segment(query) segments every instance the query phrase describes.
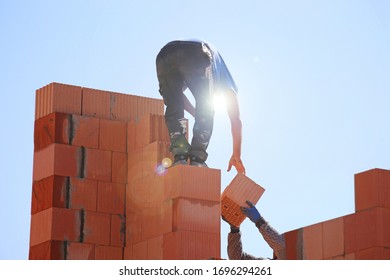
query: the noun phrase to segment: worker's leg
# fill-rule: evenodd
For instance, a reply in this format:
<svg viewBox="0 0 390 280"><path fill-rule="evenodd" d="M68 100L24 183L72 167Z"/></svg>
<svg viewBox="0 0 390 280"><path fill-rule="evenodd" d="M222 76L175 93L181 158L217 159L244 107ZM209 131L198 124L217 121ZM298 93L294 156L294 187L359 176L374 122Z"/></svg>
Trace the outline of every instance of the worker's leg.
<svg viewBox="0 0 390 280"><path fill-rule="evenodd" d="M196 109L195 117L195 121L193 129L193 136L191 144L190 159L202 163L207 160L208 154L206 151L212 134L213 127L214 111L212 95L212 79L210 62L210 58L201 48L197 49L192 48L190 53L182 60L185 61L180 69L186 83L186 84L194 96L196 102L195 111Z"/></svg>
<svg viewBox="0 0 390 280"><path fill-rule="evenodd" d="M206 151L207 150L212 133L213 129L214 112L212 94L210 90L210 79L202 77L201 78L193 80L193 84L189 85L190 90L193 94L196 101L196 116L194 125L193 130L193 136L191 144L190 158L195 161L202 162L206 161L208 154ZM195 159L191 157L196 157Z"/></svg>
<svg viewBox="0 0 390 280"><path fill-rule="evenodd" d="M159 90L164 100L164 104L166 105L165 115L166 125L167 125L170 138L170 150L175 158L175 161L183 160L182 162L186 161L190 149L190 145L186 139L187 129L186 125L187 123L184 117L183 90L184 86L184 82L181 75L176 67L177 63L177 56L175 52L171 53L167 53L158 56L156 62L159 85Z"/></svg>

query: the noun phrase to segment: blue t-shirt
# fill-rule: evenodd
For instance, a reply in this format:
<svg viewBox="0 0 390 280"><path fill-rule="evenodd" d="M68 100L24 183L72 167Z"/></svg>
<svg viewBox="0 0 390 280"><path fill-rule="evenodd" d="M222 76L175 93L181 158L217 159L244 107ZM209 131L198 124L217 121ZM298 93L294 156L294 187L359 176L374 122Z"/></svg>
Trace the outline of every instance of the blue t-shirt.
<svg viewBox="0 0 390 280"><path fill-rule="evenodd" d="M212 60L211 58L212 69L212 73L213 85L214 91L219 91L217 92L224 93L228 89L233 90L237 95L238 89L222 57L215 46L205 41L198 39L187 39L182 41L198 42L207 47L211 52Z"/></svg>

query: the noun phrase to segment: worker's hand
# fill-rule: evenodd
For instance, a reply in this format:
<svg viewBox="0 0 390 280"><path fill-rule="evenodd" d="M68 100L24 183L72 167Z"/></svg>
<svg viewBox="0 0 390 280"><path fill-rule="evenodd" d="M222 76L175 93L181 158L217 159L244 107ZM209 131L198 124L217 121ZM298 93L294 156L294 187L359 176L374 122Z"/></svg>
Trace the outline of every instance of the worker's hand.
<svg viewBox="0 0 390 280"><path fill-rule="evenodd" d="M242 173L245 174L245 168L241 160L241 158L233 155L232 156L230 159L227 171L229 172L233 166L235 167L238 173Z"/></svg>
<svg viewBox="0 0 390 280"><path fill-rule="evenodd" d="M229 224L230 227L232 231L238 231L239 229L240 228L233 225L222 215L221 218L222 216L222 220Z"/></svg>
<svg viewBox="0 0 390 280"><path fill-rule="evenodd" d="M261 215L260 214L256 208L251 201L246 201L246 202L249 207L239 207L241 208L241 212L246 216L254 223L256 224L261 219Z"/></svg>

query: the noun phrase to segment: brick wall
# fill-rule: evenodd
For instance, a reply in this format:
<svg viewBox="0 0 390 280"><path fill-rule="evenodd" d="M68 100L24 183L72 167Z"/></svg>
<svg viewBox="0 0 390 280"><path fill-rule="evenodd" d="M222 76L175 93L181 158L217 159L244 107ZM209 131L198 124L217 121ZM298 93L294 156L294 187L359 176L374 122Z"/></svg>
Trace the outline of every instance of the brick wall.
<svg viewBox="0 0 390 280"><path fill-rule="evenodd" d="M34 151L29 259L203 259L220 257L220 171L187 166L162 169L158 165L165 158L170 158L169 139L163 115L164 107L162 100L56 83L51 83L36 91L36 107L34 133Z"/></svg>
<svg viewBox="0 0 390 280"><path fill-rule="evenodd" d="M333 219L305 227L290 231L285 233L286 245L286 253L288 259L328 260L335 259L340 260L344 259L349 260L354 259L358 260L381 259L390 260L390 170L378 169L373 169L355 175L355 213Z"/></svg>
<svg viewBox="0 0 390 280"><path fill-rule="evenodd" d="M185 166L177 166L165 170L159 166L164 158L170 158L169 139L163 115L164 107L162 100L56 83L52 83L36 91L36 101L30 243L29 259L197 259L220 258L220 213L221 177L220 170ZM390 259L390 170L373 169L355 175L355 213L297 229L284 233L286 241L286 255L288 259Z"/></svg>

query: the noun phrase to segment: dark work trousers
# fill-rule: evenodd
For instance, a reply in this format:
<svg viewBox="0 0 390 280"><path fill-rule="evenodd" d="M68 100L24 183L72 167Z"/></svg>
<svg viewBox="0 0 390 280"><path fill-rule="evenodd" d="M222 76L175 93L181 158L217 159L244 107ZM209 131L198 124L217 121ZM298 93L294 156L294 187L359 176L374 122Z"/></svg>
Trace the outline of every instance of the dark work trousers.
<svg viewBox="0 0 390 280"><path fill-rule="evenodd" d="M156 65L159 84L159 90L166 106L165 114L165 118L169 133L171 145L170 150L174 156L179 155L189 156L190 158L194 156L204 161L206 160L208 155L206 151L212 134L214 114L212 91L213 84L211 66L211 55L209 49L200 43L174 41L163 47L157 56ZM190 145L186 138L187 129L184 117L184 91L188 87L195 99L195 121L193 129L193 137Z"/></svg>

